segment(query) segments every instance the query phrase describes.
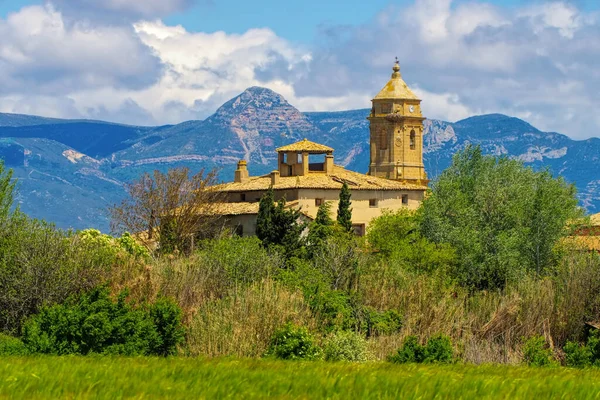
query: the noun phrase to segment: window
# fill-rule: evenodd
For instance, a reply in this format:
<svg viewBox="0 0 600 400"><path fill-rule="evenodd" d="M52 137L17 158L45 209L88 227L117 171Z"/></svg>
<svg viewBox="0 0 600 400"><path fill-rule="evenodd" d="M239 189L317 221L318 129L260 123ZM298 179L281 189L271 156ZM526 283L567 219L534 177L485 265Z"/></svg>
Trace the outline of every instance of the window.
<svg viewBox="0 0 600 400"><path fill-rule="evenodd" d="M315 201L315 206L318 207L319 207L323 204L324 200L321 198L316 198Z"/></svg>
<svg viewBox="0 0 600 400"><path fill-rule="evenodd" d="M303 160L302 153L297 153L297 163L300 164L304 161Z"/></svg>
<svg viewBox="0 0 600 400"><path fill-rule="evenodd" d="M369 206L373 208L378 206L378 200L376 199L370 199L369 202Z"/></svg>
<svg viewBox="0 0 600 400"><path fill-rule="evenodd" d="M246 195L245 193L241 193L240 196L240 198L241 202L245 202L246 200Z"/></svg>
<svg viewBox="0 0 600 400"><path fill-rule="evenodd" d="M237 225L235 228L235 235L242 237L244 233L243 225Z"/></svg>
<svg viewBox="0 0 600 400"><path fill-rule="evenodd" d="M365 224L353 224L352 226L353 232L354 230L355 235L360 236L364 236L365 234Z"/></svg>
<svg viewBox="0 0 600 400"><path fill-rule="evenodd" d="M286 152L285 154L284 152L283 157L282 163L287 164L288 162L288 156Z"/></svg>
<svg viewBox="0 0 600 400"><path fill-rule="evenodd" d="M415 150L416 148L416 134L414 128L410 133L410 148L411 150Z"/></svg>
<svg viewBox="0 0 600 400"><path fill-rule="evenodd" d="M404 205L408 205L408 195L404 194L406 195L402 195L402 204Z"/></svg>

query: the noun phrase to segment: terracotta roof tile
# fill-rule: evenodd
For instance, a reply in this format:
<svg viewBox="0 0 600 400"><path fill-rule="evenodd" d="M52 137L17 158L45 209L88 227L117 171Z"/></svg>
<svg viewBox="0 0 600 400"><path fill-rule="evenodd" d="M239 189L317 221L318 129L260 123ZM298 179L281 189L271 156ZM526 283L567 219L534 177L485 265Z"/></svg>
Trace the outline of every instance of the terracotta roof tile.
<svg viewBox="0 0 600 400"><path fill-rule="evenodd" d="M343 183L346 182L351 190L426 190L427 186L425 183L421 185L391 180L363 174L347 170L340 166L335 165L333 173L330 176L322 172L313 172L303 176L280 177L278 184L273 186L274 190L289 189L341 189ZM250 177L246 182L240 183L234 182L213 186L214 190L219 190L225 192L258 191L267 190L271 185L271 179L270 175L265 175L258 177Z"/></svg>
<svg viewBox="0 0 600 400"><path fill-rule="evenodd" d="M316 152L320 153L327 152L333 152L334 150L333 148L317 143L304 139L304 140L288 145L276 149L277 152L284 152L303 151L311 153L312 152Z"/></svg>

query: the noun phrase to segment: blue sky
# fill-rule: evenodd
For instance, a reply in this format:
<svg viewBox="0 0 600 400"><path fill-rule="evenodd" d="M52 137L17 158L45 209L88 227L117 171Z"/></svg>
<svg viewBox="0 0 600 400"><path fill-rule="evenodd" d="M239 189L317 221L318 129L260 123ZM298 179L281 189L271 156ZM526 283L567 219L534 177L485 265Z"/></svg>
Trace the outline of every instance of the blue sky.
<svg viewBox="0 0 600 400"><path fill-rule="evenodd" d="M281 94L293 105L305 111L368 108L373 95L385 84L395 55L400 59L403 77L423 100L423 111L431 118L453 121L477 114L502 113L527 120L540 129L562 132L574 138L600 136L600 0L394 0L309 0L293 2L270 0L255 2L232 0L0 0L0 111L70 118L95 118L127 123L150 125L205 118L226 101L251 86L265 86Z"/></svg>

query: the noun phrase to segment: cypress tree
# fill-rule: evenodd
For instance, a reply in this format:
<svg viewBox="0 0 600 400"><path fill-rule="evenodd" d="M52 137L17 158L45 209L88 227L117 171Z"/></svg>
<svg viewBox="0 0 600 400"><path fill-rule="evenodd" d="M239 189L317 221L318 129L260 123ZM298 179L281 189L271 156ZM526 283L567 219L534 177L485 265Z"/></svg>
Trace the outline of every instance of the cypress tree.
<svg viewBox="0 0 600 400"><path fill-rule="evenodd" d="M345 231L352 232L352 209L350 208L351 204L351 194L349 189L347 183L344 182L339 196L339 203L337 217L337 222Z"/></svg>
<svg viewBox="0 0 600 400"><path fill-rule="evenodd" d="M275 212L274 195L272 187L271 186L268 191L261 198L259 205L259 210L257 218L256 236L262 241L265 246L268 246L272 241L275 235L275 229L273 221L273 217Z"/></svg>

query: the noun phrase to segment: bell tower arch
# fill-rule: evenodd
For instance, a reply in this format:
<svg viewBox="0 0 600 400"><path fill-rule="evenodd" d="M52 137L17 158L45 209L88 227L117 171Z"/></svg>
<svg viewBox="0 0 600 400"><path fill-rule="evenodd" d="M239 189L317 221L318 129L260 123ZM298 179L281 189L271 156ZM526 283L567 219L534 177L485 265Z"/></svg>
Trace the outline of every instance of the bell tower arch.
<svg viewBox="0 0 600 400"><path fill-rule="evenodd" d="M410 89L401 77L399 63L396 58L391 79L372 101L372 109L368 119L370 123L370 154L369 175L390 179L404 181L421 185L428 183L423 160L423 123L425 119L421 113L420 100Z"/></svg>

